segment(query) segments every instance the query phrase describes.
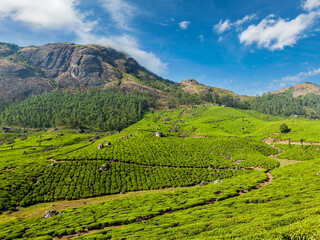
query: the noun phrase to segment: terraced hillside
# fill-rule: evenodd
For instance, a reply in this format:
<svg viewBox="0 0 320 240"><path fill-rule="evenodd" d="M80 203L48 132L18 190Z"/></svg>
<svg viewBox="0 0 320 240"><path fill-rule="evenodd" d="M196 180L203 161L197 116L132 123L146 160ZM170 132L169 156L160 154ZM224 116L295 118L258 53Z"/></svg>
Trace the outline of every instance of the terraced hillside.
<svg viewBox="0 0 320 240"><path fill-rule="evenodd" d="M249 238L254 239L294 239L318 236L317 227L305 228L299 226L316 226L318 207L315 200L318 189L318 145L320 138L316 131L320 126L317 121L298 119L285 119L255 112L208 105L198 105L192 107L146 113L142 120L119 132L98 132L78 133L74 130L54 129L35 131L31 129L12 130L8 133L1 133L0 158L0 239L53 239L78 237L82 239L121 239L125 238L162 239L194 238L209 239ZM41 218L45 210L63 211L59 215L46 219ZM279 126L284 123L288 125L290 132L281 134Z"/></svg>

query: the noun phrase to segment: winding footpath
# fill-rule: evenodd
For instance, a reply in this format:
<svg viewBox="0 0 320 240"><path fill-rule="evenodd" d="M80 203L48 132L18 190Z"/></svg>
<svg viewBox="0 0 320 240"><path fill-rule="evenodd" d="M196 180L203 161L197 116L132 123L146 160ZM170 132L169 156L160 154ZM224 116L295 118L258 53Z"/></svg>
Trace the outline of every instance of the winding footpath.
<svg viewBox="0 0 320 240"><path fill-rule="evenodd" d="M183 208L172 211L172 210L168 211L164 211L154 215L141 217L136 219L136 222L139 222L148 220L158 216L169 214L182 210L184 210L199 206L210 205L216 203L216 202L217 201L214 200L210 201L199 203L189 207L190 208ZM129 224L118 224L120 225L115 225L107 227L97 229L93 229L91 230L85 229L84 232L79 233L75 234L62 236L61 238L57 237L54 237L53 240L63 240L70 239L89 234L95 233L101 230L113 228L116 228L127 225ZM273 177L269 172L266 172L267 180L263 182L260 183L254 187L249 190L245 190L241 191L234 195L224 199L224 200L244 195L245 194L259 189L272 183Z"/></svg>

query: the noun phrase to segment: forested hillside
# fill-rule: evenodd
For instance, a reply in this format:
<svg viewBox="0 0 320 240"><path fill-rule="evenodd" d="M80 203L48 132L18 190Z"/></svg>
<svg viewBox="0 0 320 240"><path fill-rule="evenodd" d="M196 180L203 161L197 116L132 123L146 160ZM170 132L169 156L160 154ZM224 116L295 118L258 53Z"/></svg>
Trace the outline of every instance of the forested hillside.
<svg viewBox="0 0 320 240"><path fill-rule="evenodd" d="M250 108L259 112L279 116L283 116L298 115L315 118L319 118L320 114L320 96L313 93L309 93L305 95L301 95L295 98L292 93L292 89L289 90L275 94L266 94L262 96L256 97L250 101Z"/></svg>
<svg viewBox="0 0 320 240"><path fill-rule="evenodd" d="M141 119L144 111L155 104L151 99L127 95L121 92L114 92L97 89L90 90L92 91L74 94L64 93L56 91L45 94L39 95L21 102L9 104L9 107L0 110L0 125L25 127L34 128L45 128L57 126L64 126L70 128L80 128L103 131L120 130Z"/></svg>

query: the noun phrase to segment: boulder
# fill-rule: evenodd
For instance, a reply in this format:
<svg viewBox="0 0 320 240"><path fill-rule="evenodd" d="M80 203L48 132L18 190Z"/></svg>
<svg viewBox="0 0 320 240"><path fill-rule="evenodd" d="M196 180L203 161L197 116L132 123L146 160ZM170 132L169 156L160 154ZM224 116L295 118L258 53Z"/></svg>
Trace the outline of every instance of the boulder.
<svg viewBox="0 0 320 240"><path fill-rule="evenodd" d="M200 181L200 185L199 183L198 187L207 185L207 183L202 181L201 183Z"/></svg>
<svg viewBox="0 0 320 240"><path fill-rule="evenodd" d="M80 128L78 128L76 132L79 134L85 132Z"/></svg>
<svg viewBox="0 0 320 240"><path fill-rule="evenodd" d="M217 184L221 181L218 179L214 181L214 184Z"/></svg>
<svg viewBox="0 0 320 240"><path fill-rule="evenodd" d="M163 136L162 132L157 131L155 134L156 137L163 137Z"/></svg>
<svg viewBox="0 0 320 240"><path fill-rule="evenodd" d="M102 164L100 168L99 169L101 172L109 170L108 169L108 165L106 164Z"/></svg>
<svg viewBox="0 0 320 240"><path fill-rule="evenodd" d="M50 210L46 211L43 217L44 218L50 218L57 215L61 214L61 212L57 212L56 210Z"/></svg>
<svg viewBox="0 0 320 240"><path fill-rule="evenodd" d="M52 168L53 167L57 165L57 164L58 163L54 162L52 163L51 164Z"/></svg>

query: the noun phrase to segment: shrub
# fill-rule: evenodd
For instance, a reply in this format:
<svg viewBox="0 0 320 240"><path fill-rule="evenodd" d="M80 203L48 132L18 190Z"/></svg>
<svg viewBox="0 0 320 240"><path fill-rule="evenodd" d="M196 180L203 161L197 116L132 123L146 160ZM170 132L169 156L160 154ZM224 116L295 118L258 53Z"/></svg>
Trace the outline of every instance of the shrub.
<svg viewBox="0 0 320 240"><path fill-rule="evenodd" d="M287 125L286 124L282 124L281 123L280 128L281 133L285 133L289 132L289 129Z"/></svg>

